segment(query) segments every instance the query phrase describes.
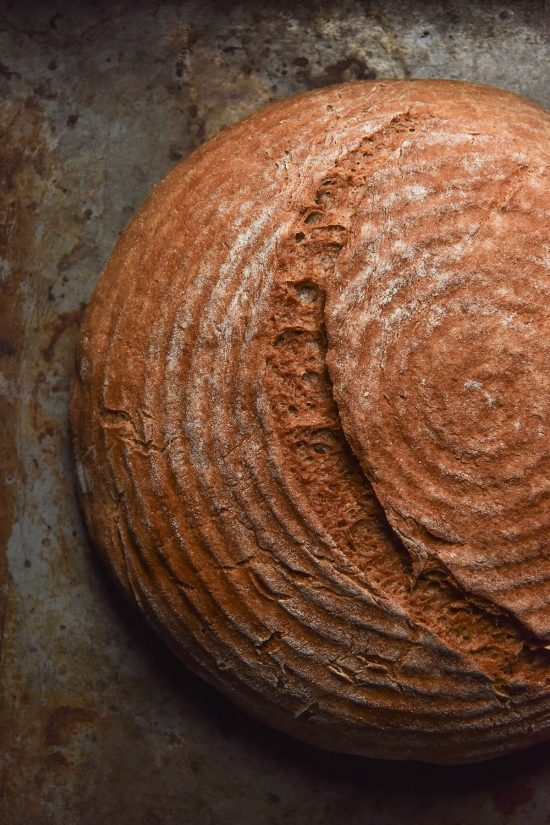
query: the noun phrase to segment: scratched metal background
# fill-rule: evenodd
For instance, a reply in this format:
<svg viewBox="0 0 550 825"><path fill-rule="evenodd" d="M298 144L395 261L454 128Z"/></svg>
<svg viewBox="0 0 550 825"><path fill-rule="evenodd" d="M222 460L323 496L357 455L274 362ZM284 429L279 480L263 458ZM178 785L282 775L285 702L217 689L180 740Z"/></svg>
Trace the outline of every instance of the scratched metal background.
<svg viewBox="0 0 550 825"><path fill-rule="evenodd" d="M411 764L398 765L322 754L255 724L184 670L119 598L89 547L76 504L67 430L67 401L75 340L82 309L120 231L154 183L177 161L204 139L267 102L306 89L351 78L439 76L488 82L516 90L550 106L550 30L543 2L320 2L152 2L42 3L0 2L0 441L0 574L3 618L0 726L0 825L226 825L261 825L265 823L373 825L494 824L537 825L550 822L550 745L477 767L443 768Z"/></svg>

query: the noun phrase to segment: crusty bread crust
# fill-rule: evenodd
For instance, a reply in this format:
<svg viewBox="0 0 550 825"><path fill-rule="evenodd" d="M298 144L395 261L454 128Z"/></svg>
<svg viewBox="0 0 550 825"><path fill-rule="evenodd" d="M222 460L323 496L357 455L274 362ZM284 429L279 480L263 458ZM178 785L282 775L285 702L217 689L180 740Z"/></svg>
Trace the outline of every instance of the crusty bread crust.
<svg viewBox="0 0 550 825"><path fill-rule="evenodd" d="M550 738L548 514L548 430L542 426L549 380L546 306L549 263L548 112L506 91L446 81L386 81L346 84L284 100L223 132L176 167L150 196L119 241L88 306L79 343L70 411L80 496L91 535L124 590L189 666L251 713L278 728L325 748L371 756L450 762L478 761ZM484 489L497 495L489 507Z"/></svg>

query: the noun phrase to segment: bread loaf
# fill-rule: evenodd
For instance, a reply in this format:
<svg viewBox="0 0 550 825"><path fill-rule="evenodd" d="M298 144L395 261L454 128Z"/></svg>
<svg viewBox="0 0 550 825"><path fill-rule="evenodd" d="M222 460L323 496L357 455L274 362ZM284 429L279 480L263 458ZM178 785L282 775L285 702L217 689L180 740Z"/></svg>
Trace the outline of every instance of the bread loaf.
<svg viewBox="0 0 550 825"><path fill-rule="evenodd" d="M454 762L482 760L550 738L550 324L550 113L505 91L449 81L383 81L346 84L298 96L266 108L207 142L157 186L119 241L89 304L81 332L70 414L80 496L91 536L124 590L178 655L194 670L250 713L283 731L328 749L383 758Z"/></svg>

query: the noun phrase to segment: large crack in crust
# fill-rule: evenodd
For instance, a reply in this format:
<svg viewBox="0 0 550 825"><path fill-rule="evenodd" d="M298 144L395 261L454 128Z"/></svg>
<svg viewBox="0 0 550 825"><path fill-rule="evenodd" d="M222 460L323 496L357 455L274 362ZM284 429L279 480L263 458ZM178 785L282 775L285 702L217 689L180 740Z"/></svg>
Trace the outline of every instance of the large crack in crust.
<svg viewBox="0 0 550 825"><path fill-rule="evenodd" d="M414 568L415 559L392 531L374 492L344 436L326 363L325 284L330 283L338 255L348 241L354 213L365 192L365 181L397 151L408 132L414 132L420 125L409 113L389 124L373 153L367 148L373 139L337 163L316 189L312 204L303 205L300 218L278 245L274 284L269 303L271 311L266 337L264 390L270 402L270 431L279 440L285 457L284 468L295 478L305 510L310 510L344 555L351 573L390 601L400 605L413 622L425 626L453 649L470 656L480 670L494 681L496 693L504 697L525 689L527 684L549 685L549 651L506 610L466 592L434 557L417 573Z"/></svg>

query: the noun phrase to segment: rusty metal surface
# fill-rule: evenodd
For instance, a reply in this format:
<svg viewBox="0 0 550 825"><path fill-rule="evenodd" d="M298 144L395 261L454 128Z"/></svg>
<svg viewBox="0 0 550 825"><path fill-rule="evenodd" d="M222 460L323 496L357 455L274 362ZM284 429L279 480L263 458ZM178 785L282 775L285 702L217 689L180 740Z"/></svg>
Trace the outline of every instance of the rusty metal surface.
<svg viewBox="0 0 550 825"><path fill-rule="evenodd" d="M502 823L537 825L550 822L550 745L490 763L462 768L390 764L324 754L280 736L251 721L185 671L118 596L90 549L76 504L67 430L67 401L74 345L81 311L122 227L155 182L202 140L269 101L326 83L366 77L452 77L492 83L524 93L550 107L550 32L543 2L358 2L258 3L170 2L38 3L0 3L0 167L3 175L0 191L0 564L2 637L0 825L186 825L289 823L364 825Z"/></svg>

